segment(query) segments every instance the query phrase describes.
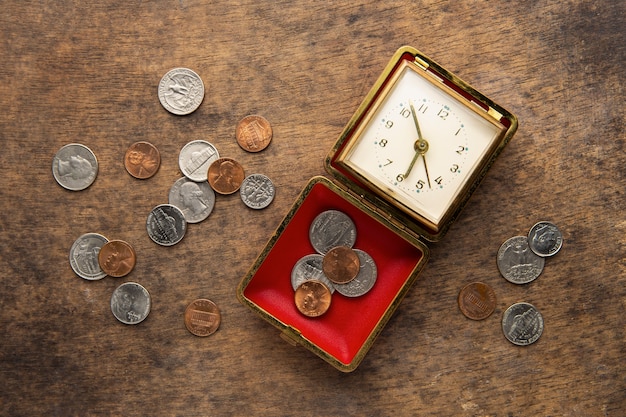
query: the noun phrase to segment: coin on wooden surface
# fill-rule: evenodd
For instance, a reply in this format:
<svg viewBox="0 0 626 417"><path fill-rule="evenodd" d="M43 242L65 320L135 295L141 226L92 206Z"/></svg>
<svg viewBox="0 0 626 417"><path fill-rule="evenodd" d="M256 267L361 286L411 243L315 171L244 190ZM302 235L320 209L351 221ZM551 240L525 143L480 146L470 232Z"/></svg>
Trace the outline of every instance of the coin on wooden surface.
<svg viewBox="0 0 626 417"><path fill-rule="evenodd" d="M309 239L314 249L320 254L324 254L333 247L342 246L352 247L356 240L356 226L349 216L338 210L331 209L318 214L311 223L309 231Z"/></svg>
<svg viewBox="0 0 626 417"><path fill-rule="evenodd" d="M308 280L299 285L295 292L295 303L298 310L307 317L317 317L326 313L331 303L332 296L329 288L320 281L312 280Z"/></svg>
<svg viewBox="0 0 626 417"><path fill-rule="evenodd" d="M555 224L546 221L542 221L535 224L530 230L528 236L528 243L531 250L540 257L549 257L555 255L561 249L563 242L563 237L561 232Z"/></svg>
<svg viewBox="0 0 626 417"><path fill-rule="evenodd" d="M52 166L53 176L59 185L66 189L73 191L80 191L89 187L95 180L98 173L98 163L95 154L87 146L76 143L70 143L59 149L54 157Z"/></svg>
<svg viewBox="0 0 626 417"><path fill-rule="evenodd" d="M107 275L100 267L98 259L98 255L103 245L107 243L108 239L103 235L96 233L86 233L77 238L71 247L69 257L71 266L75 273L80 277L87 280L98 280L103 278Z"/></svg>
<svg viewBox="0 0 626 417"><path fill-rule="evenodd" d="M271 180L266 176L262 174L250 174L243 181L240 188L240 195L242 200L245 205L253 209L262 209L267 207L273 201L275 194L275 188Z"/></svg>
<svg viewBox="0 0 626 417"><path fill-rule="evenodd" d="M323 256L316 253L314 254L309 254L304 256L297 261L291 271L291 282L294 292L298 287L299 285L308 280L316 280L321 282L327 286L331 292L331 294L335 291L335 287L331 281L324 275L322 268Z"/></svg>
<svg viewBox="0 0 626 417"><path fill-rule="evenodd" d="M147 218L146 226L149 237L156 243L163 246L171 246L181 241L185 234L187 225L183 212L176 206L169 204L161 204L152 209Z"/></svg>
<svg viewBox="0 0 626 417"><path fill-rule="evenodd" d="M236 139L241 148L249 152L258 152L264 150L271 142L273 134L272 128L269 122L264 117L257 115L250 115L243 118L238 124L236 130Z"/></svg>
<svg viewBox="0 0 626 417"><path fill-rule="evenodd" d="M133 282L126 282L117 287L112 294L110 304L113 315L122 323L134 325L139 323L146 319L151 309L151 298L149 292L140 284Z"/></svg>
<svg viewBox="0 0 626 417"><path fill-rule="evenodd" d="M537 255L529 248L527 236L515 236L506 240L501 246L498 251L497 258L497 265L500 272L505 279L512 283L519 284L526 284L536 279L542 273L545 263L545 259Z"/></svg>
<svg viewBox="0 0 626 417"><path fill-rule="evenodd" d="M219 153L214 145L204 140L195 140L184 145L179 154L179 167L184 176L195 182L203 182L207 180L208 169L212 162L219 158Z"/></svg>
<svg viewBox="0 0 626 417"><path fill-rule="evenodd" d="M359 257L355 251L351 248L346 246L339 246L331 249L324 255L323 259L322 268L324 273L333 283L344 284L353 280L358 274L360 267L360 262Z"/></svg>
<svg viewBox="0 0 626 417"><path fill-rule="evenodd" d="M488 285L481 282L472 282L463 287L459 293L457 301L461 312L467 317L473 320L482 320L490 316L496 308L496 296L494 290Z"/></svg>
<svg viewBox="0 0 626 417"><path fill-rule="evenodd" d="M221 320L221 314L219 309L215 303L207 299L196 299L187 306L184 315L184 319L185 325L189 332L197 336L204 337L213 334L219 327Z"/></svg>
<svg viewBox="0 0 626 417"><path fill-rule="evenodd" d="M232 158L221 157L210 164L208 171L208 181L211 186L217 193L226 195L236 192L240 187L245 177L243 168L241 164Z"/></svg>
<svg viewBox="0 0 626 417"><path fill-rule="evenodd" d="M161 79L158 86L158 97L163 107L171 113L177 115L186 115L191 113L197 109L203 100L205 92L204 85L199 75L191 69L185 68L174 68L166 73Z"/></svg>
<svg viewBox="0 0 626 417"><path fill-rule="evenodd" d="M188 223L198 223L204 220L210 215L214 208L216 200L215 193L207 182L194 182L183 176L175 182L170 189L169 194L169 204L176 206L183 212L185 218Z"/></svg>
<svg viewBox="0 0 626 417"><path fill-rule="evenodd" d="M101 247L98 256L98 261L101 269L108 275L114 277L122 277L130 273L134 267L136 262L136 253L132 246L127 242L120 240L110 240Z"/></svg>
<svg viewBox="0 0 626 417"><path fill-rule="evenodd" d="M153 144L143 141L139 141L130 145L125 154L124 161L125 168L130 175L139 179L147 179L155 175L159 168L161 160L159 151Z"/></svg>
<svg viewBox="0 0 626 417"><path fill-rule="evenodd" d="M364 295L372 289L377 279L377 267L373 258L365 251L358 249L354 249L359 258L360 267L357 276L352 280L344 284L334 284L334 288L341 294L348 297L359 297Z"/></svg>
<svg viewBox="0 0 626 417"><path fill-rule="evenodd" d="M522 346L528 345L537 341L540 337L544 328L544 322L541 314L536 307L529 303L521 302L512 305L503 313L502 324L503 332L505 336L511 343Z"/></svg>

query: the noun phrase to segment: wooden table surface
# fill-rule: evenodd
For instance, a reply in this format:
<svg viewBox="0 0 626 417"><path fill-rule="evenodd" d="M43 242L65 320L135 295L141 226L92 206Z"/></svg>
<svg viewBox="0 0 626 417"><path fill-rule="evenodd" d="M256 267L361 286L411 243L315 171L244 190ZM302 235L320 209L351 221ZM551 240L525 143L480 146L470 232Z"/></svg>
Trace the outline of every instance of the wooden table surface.
<svg viewBox="0 0 626 417"><path fill-rule="evenodd" d="M550 0L505 2L439 1L317 2L313 1L69 1L5 1L0 16L0 137L1 195L0 304L0 414L6 416L365 416L623 416L626 409L625 137L624 67L626 63L625 2ZM518 116L520 128L441 243L431 245L431 259L359 367L353 373L341 373L305 349L287 344L276 330L237 301L236 288L311 176L326 174L322 160L396 49L406 43L415 47ZM167 202L169 188L180 176L178 152L185 143L199 139L211 141L222 155L239 160L248 172L263 172L275 182L276 200L266 210L247 210L237 195L218 196L213 213L203 223L191 224L183 241L172 247L157 246L146 234L146 216L153 206ZM551 220L565 235L562 251L548 260L540 278L527 285L513 285L501 277L496 266L496 250L511 236L523 234L538 220ZM74 274L67 259L73 240L87 231L130 242L137 252L137 265L128 277L86 281ZM199 110L185 117L171 115L158 103L157 86L161 77L173 67L190 67L201 76L207 90ZM89 146L99 159L96 183L82 192L61 189L52 176L52 160L59 147L74 141ZM513 346L503 336L501 320L504 310L517 300L533 303L544 315L545 331L537 343L526 347ZM147 319L134 327L115 320L109 306L112 290L125 281L138 281L151 292L153 307ZM484 321L470 321L459 312L456 299L461 286L478 279L494 287L498 299L495 313ZM183 324L183 311L190 301L203 297L213 300L223 313L218 332L204 339L190 334ZM243 151L234 140L237 122L248 114L262 114L273 124L274 138L267 150L254 154ZM125 171L123 157L128 145L141 139L157 145L163 160L156 177L136 180Z"/></svg>

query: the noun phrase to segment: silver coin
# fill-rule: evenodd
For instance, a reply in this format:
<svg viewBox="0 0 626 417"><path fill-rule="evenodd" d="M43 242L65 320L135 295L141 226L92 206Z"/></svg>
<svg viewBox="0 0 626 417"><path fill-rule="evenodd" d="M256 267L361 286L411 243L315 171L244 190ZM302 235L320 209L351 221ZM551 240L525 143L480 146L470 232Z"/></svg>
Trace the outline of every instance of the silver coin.
<svg viewBox="0 0 626 417"><path fill-rule="evenodd" d="M291 276L291 282L294 292L304 281L315 280L320 281L328 287L332 294L335 290L334 284L326 277L322 270L322 266L323 256L319 254L309 254L298 260L292 269Z"/></svg>
<svg viewBox="0 0 626 417"><path fill-rule="evenodd" d="M84 145L75 143L71 143L60 148L53 159L52 167L53 175L58 184L69 190L76 191L84 190L88 187L95 181L98 171L98 163L95 155L89 148Z"/></svg>
<svg viewBox="0 0 626 417"><path fill-rule="evenodd" d="M270 178L262 174L251 174L244 179L240 187L240 197L245 205L253 209L261 209L265 208L273 201L275 194L275 188Z"/></svg>
<svg viewBox="0 0 626 417"><path fill-rule="evenodd" d="M347 283L343 284L334 284L336 290L341 294L348 297L361 297L372 289L377 279L377 268L373 259L369 254L362 250L354 249L359 258L360 264L360 268L356 277Z"/></svg>
<svg viewBox="0 0 626 417"><path fill-rule="evenodd" d="M198 182L207 181L209 165L219 158L219 154L215 146L208 142L203 140L196 140L188 143L182 148L179 154L179 166L184 176L193 181Z"/></svg>
<svg viewBox="0 0 626 417"><path fill-rule="evenodd" d="M169 204L161 204L152 209L148 216L146 224L149 237L156 243L163 246L171 246L181 241L186 231L186 221L183 212L176 206Z"/></svg>
<svg viewBox="0 0 626 417"><path fill-rule="evenodd" d="M110 304L113 315L121 322L125 324L137 324L143 321L149 314L151 307L151 297L147 290L140 284L133 282L126 282L117 287L112 294Z"/></svg>
<svg viewBox="0 0 626 417"><path fill-rule="evenodd" d="M337 210L328 210L318 214L309 227L309 238L312 245L318 253L324 254L334 247L343 246L352 247L356 240L356 229L355 225L349 216L342 212Z"/></svg>
<svg viewBox="0 0 626 417"><path fill-rule="evenodd" d="M106 275L99 266L98 257L99 252L103 245L107 243L108 239L101 234L93 233L86 233L75 240L70 250L69 257L70 264L75 273L80 277L87 280L98 280L104 278Z"/></svg>
<svg viewBox="0 0 626 417"><path fill-rule="evenodd" d="M543 221L535 224L530 230L528 236L528 241L530 249L536 254L542 257L549 257L554 255L562 248L563 238L562 234L556 225L550 222Z"/></svg>
<svg viewBox="0 0 626 417"><path fill-rule="evenodd" d="M503 334L512 344L523 346L531 344L538 340L542 333L544 328L544 322L541 314L532 304L522 302L511 305L503 314L502 323Z"/></svg>
<svg viewBox="0 0 626 417"><path fill-rule="evenodd" d="M158 88L158 97L163 107L170 112L176 115L186 115L191 113L197 109L203 100L205 92L204 85L199 75L192 70L187 68L174 68L168 72L161 78Z"/></svg>
<svg viewBox="0 0 626 417"><path fill-rule="evenodd" d="M176 181L169 190L169 204L176 206L182 211L186 221L189 223L198 223L206 219L211 213L215 205L216 198L215 193L208 182L195 182L183 177Z"/></svg>
<svg viewBox="0 0 626 417"><path fill-rule="evenodd" d="M500 272L505 279L512 283L519 284L523 284L531 282L539 276L544 269L545 259L535 254L529 247L527 237L523 236L515 236L505 241L498 250L497 259L497 265Z"/></svg>

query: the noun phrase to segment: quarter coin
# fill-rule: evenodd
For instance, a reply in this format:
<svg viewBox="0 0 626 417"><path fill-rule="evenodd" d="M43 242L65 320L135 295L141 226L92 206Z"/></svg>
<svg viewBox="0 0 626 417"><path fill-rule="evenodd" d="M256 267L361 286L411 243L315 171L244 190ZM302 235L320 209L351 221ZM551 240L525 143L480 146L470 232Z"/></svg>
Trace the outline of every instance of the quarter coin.
<svg viewBox="0 0 626 417"><path fill-rule="evenodd" d="M236 130L236 139L241 148L249 152L258 152L263 150L270 144L273 134L272 128L269 122L264 117L257 115L250 115L243 118L238 124Z"/></svg>
<svg viewBox="0 0 626 417"><path fill-rule="evenodd" d="M198 74L192 70L187 68L174 68L166 73L161 79L158 86L158 95L161 105L172 114L179 115L186 115L191 113L197 109L203 100L205 91L203 82Z"/></svg>
<svg viewBox="0 0 626 417"><path fill-rule="evenodd" d="M333 283L325 276L322 269L323 257L322 255L316 253L303 256L297 261L291 271L291 283L294 291L304 282L310 280L316 280L321 282L326 285L332 294L335 290Z"/></svg>
<svg viewBox="0 0 626 417"><path fill-rule="evenodd" d="M151 239L156 243L163 246L171 246L176 244L184 237L187 223L183 213L178 207L170 204L161 204L152 209L148 216L146 224L148 234Z"/></svg>
<svg viewBox="0 0 626 417"><path fill-rule="evenodd" d="M531 282L539 276L544 269L545 259L535 254L529 247L527 236L516 236L510 238L504 242L498 250L497 259L497 265L500 272L505 279L512 283L519 284L523 284Z"/></svg>
<svg viewBox="0 0 626 417"><path fill-rule="evenodd" d="M473 282L463 287L459 293L458 298L458 304L461 311L465 316L473 320L482 320L490 316L496 308L496 296L494 290L488 285L481 282Z"/></svg>
<svg viewBox="0 0 626 417"><path fill-rule="evenodd" d="M535 224L530 230L528 236L528 241L530 249L539 256L544 257L549 257L555 255L561 249L563 242L563 237L561 232L555 224L546 221L542 221Z"/></svg>
<svg viewBox="0 0 626 417"><path fill-rule="evenodd" d="M266 176L262 174L251 174L244 179L240 188L240 195L242 200L245 205L253 209L262 209L267 207L273 201L275 194L275 188L271 180Z"/></svg>
<svg viewBox="0 0 626 417"><path fill-rule="evenodd" d="M151 307L151 297L147 290L140 284L133 282L126 282L117 287L114 291L111 297L111 309L114 316L121 322L125 324L137 324L143 321L149 314Z"/></svg>
<svg viewBox="0 0 626 417"><path fill-rule="evenodd" d="M304 315L308 317L317 317L326 313L331 303L331 293L328 287L319 281L313 280L308 280L299 285L295 292L295 303L298 310Z"/></svg>
<svg viewBox="0 0 626 417"><path fill-rule="evenodd" d="M324 256L323 259L322 268L324 273L333 283L344 284L353 280L358 274L360 266L360 261L356 252L349 247L343 246L339 246L329 250Z"/></svg>
<svg viewBox="0 0 626 417"><path fill-rule="evenodd" d="M132 176L139 179L147 179L153 176L159 169L161 160L159 151L155 146L148 142L140 141L132 144L126 151L124 161L125 167L128 173Z"/></svg>
<svg viewBox="0 0 626 417"><path fill-rule="evenodd" d="M315 251L323 255L334 247L341 246L352 247L356 240L356 226L348 215L338 210L327 210L317 215L310 225L309 232L309 239Z"/></svg>
<svg viewBox="0 0 626 417"><path fill-rule="evenodd" d="M216 198L213 190L207 182L194 182L183 176L173 184L169 192L169 204L176 206L182 211L186 221L189 223L198 223L206 219L211 213L215 205Z"/></svg>
<svg viewBox="0 0 626 417"><path fill-rule="evenodd" d="M204 337L213 334L219 327L221 320L220 310L215 303L207 299L198 299L190 303L186 309L184 315L184 320L186 328L194 335Z"/></svg>
<svg viewBox="0 0 626 417"><path fill-rule="evenodd" d="M244 169L238 162L231 158L222 157L211 163L208 172L208 181L211 186L217 193L227 195L236 192L240 187L244 179Z"/></svg>
<svg viewBox="0 0 626 417"><path fill-rule="evenodd" d="M335 289L341 294L348 297L359 297L364 295L372 289L377 279L377 267L372 257L365 251L358 249L354 249L359 258L360 267L357 276L352 280L344 284L334 284Z"/></svg>
<svg viewBox="0 0 626 417"><path fill-rule="evenodd" d="M208 169L212 162L219 158L219 154L215 146L208 142L203 140L195 140L184 145L179 154L179 166L184 176L195 182L202 182L207 180L207 175Z"/></svg>
<svg viewBox="0 0 626 417"><path fill-rule="evenodd" d="M76 143L70 143L59 149L53 159L52 168L53 175L58 184L64 188L73 191L78 191L86 189L94 182L98 172L98 163L95 154L87 146Z"/></svg>
<svg viewBox="0 0 626 417"><path fill-rule="evenodd" d="M98 255L103 245L107 243L108 239L102 235L97 233L86 233L77 238L71 247L69 256L70 264L75 273L80 277L87 280L98 280L103 278L107 275L100 267L98 260Z"/></svg>
<svg viewBox="0 0 626 417"><path fill-rule="evenodd" d="M542 315L532 304L522 302L511 305L503 314L502 323L503 332L506 338L513 344L523 346L531 344L538 340L542 333L544 328L544 323Z"/></svg>
<svg viewBox="0 0 626 417"><path fill-rule="evenodd" d="M115 277L122 277L130 273L134 267L136 262L136 253L132 246L127 242L120 240L111 240L103 245L98 255L98 261L101 269L110 276Z"/></svg>

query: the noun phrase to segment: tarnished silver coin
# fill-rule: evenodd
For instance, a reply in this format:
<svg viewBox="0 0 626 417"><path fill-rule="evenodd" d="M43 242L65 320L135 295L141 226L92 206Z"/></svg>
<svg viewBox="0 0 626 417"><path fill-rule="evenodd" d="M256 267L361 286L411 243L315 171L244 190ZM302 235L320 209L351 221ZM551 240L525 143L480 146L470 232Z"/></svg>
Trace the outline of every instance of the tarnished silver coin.
<svg viewBox="0 0 626 417"><path fill-rule="evenodd" d="M377 276L377 267L372 257L365 251L358 249L354 249L358 256L359 257L360 265L359 271L356 277L347 283L343 284L334 284L335 289L341 294L348 297L358 297L362 296L371 290L376 282Z"/></svg>
<svg viewBox="0 0 626 417"><path fill-rule="evenodd" d="M86 233L77 238L70 249L69 258L70 264L75 273L80 277L87 280L98 280L104 278L107 274L100 268L98 260L98 255L102 246L109 241L106 237L97 233Z"/></svg>
<svg viewBox="0 0 626 417"><path fill-rule="evenodd" d="M537 255L529 248L527 236L515 236L505 241L498 250L497 259L497 265L500 272L505 279L514 284L523 284L528 283L536 279L542 273L545 263L545 259Z"/></svg>
<svg viewBox="0 0 626 417"><path fill-rule="evenodd" d="M169 190L169 204L176 206L183 212L185 219L188 223L197 223L206 219L212 211L215 205L216 198L215 193L208 182L195 182L183 177L176 181Z"/></svg>
<svg viewBox="0 0 626 417"><path fill-rule="evenodd" d="M184 176L193 181L198 182L207 181L209 167L215 160L219 159L219 154L215 146L208 142L203 140L196 140L188 143L182 148L179 154L179 166Z"/></svg>
<svg viewBox="0 0 626 417"><path fill-rule="evenodd" d="M328 210L318 214L309 227L309 239L314 249L320 254L324 254L334 247L343 246L352 247L356 240L356 229L355 225L349 216L342 212L337 210Z"/></svg>
<svg viewBox="0 0 626 417"><path fill-rule="evenodd" d="M555 224L546 221L542 221L535 224L530 230L528 236L528 241L530 249L536 254L542 257L549 257L554 255L561 249L563 241L563 237L561 232Z"/></svg>
<svg viewBox="0 0 626 417"><path fill-rule="evenodd" d="M151 308L151 297L147 290L140 284L133 282L126 282L117 287L112 294L110 304L113 315L121 322L125 324L137 324L145 320L149 313Z"/></svg>
<svg viewBox="0 0 626 417"><path fill-rule="evenodd" d="M324 275L322 268L323 256L319 254L309 254L298 260L292 269L291 276L291 282L294 292L303 282L311 280L316 280L321 282L328 287L332 294L335 290L334 284Z"/></svg>
<svg viewBox="0 0 626 417"><path fill-rule="evenodd" d="M262 209L267 207L273 201L275 194L275 188L270 178L262 174L251 174L244 179L240 187L240 195L242 200L245 205L253 209Z"/></svg>
<svg viewBox="0 0 626 417"><path fill-rule="evenodd" d="M197 109L203 100L205 92L204 85L199 75L191 69L185 68L174 68L166 73L161 79L158 86L158 97L163 107L170 112L176 115L186 115L191 113Z"/></svg>
<svg viewBox="0 0 626 417"><path fill-rule="evenodd" d="M186 227L187 223L183 213L178 207L170 204L161 204L152 209L148 216L146 224L149 237L156 243L163 246L171 246L179 242L183 238L186 231Z"/></svg>
<svg viewBox="0 0 626 417"><path fill-rule="evenodd" d="M74 143L66 145L59 149L53 159L52 168L53 175L58 184L69 190L76 191L84 190L88 187L95 181L98 171L98 163L95 154L85 145Z"/></svg>
<svg viewBox="0 0 626 417"><path fill-rule="evenodd" d="M544 328L544 323L542 315L532 304L522 302L511 305L503 314L502 323L503 334L512 344L523 346L531 344L538 340L542 333Z"/></svg>

